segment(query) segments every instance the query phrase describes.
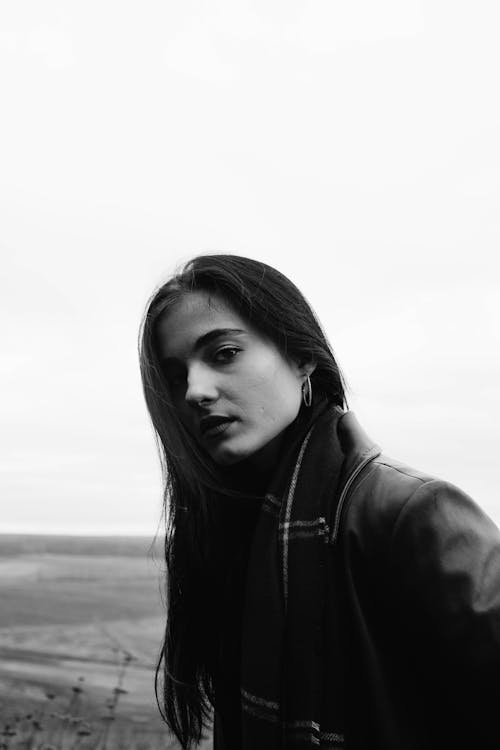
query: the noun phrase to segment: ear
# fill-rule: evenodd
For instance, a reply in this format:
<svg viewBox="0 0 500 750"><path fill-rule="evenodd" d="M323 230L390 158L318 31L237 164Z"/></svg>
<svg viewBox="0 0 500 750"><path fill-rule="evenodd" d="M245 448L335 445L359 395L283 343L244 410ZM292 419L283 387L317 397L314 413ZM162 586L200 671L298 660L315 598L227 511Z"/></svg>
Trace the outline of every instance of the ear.
<svg viewBox="0 0 500 750"><path fill-rule="evenodd" d="M312 375L316 368L317 364L316 362L304 362L299 365L299 371L302 376L303 380L305 381L307 377Z"/></svg>

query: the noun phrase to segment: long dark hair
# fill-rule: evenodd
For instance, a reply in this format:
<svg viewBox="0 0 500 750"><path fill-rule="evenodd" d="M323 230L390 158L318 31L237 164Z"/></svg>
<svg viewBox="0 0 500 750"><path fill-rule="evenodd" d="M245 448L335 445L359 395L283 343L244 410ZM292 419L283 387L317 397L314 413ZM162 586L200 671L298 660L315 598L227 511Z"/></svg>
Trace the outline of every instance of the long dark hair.
<svg viewBox="0 0 500 750"><path fill-rule="evenodd" d="M173 406L158 354L157 339L157 322L181 297L194 291L204 291L218 295L255 329L272 341L284 355L298 362L314 362L316 366L311 378L313 392L342 407L346 405L344 380L327 339L316 316L304 296L288 278L265 263L240 256L222 254L199 256L190 261L170 280L155 291L147 305L140 333L140 365L145 399L154 429L163 470L166 529L165 554L167 570L167 625L156 675L157 697L164 719L185 750L189 750L201 741L204 729L209 727L215 702L214 679L219 628L217 605L225 569L222 545L217 543L217 519L215 511L224 489L219 468L194 442L183 427ZM161 701L158 697L161 678Z"/></svg>

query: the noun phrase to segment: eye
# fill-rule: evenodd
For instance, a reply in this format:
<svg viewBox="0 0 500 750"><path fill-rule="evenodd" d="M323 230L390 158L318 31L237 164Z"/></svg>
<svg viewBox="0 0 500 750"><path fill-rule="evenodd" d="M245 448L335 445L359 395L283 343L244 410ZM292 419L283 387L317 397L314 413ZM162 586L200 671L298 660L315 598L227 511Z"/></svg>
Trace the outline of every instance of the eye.
<svg viewBox="0 0 500 750"><path fill-rule="evenodd" d="M214 361L223 363L228 362L234 359L240 350L238 347L225 346L217 350L214 355Z"/></svg>

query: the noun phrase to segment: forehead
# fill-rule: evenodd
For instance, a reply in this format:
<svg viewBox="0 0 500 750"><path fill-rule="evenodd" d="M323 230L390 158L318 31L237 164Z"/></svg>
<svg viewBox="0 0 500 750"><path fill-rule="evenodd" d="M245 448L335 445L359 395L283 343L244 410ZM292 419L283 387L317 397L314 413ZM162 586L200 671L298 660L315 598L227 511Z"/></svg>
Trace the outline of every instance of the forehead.
<svg viewBox="0 0 500 750"><path fill-rule="evenodd" d="M182 296L169 310L162 314L157 325L157 342L160 358L183 358L187 356L199 338L212 330L222 328L237 328L246 331L250 330L249 326L220 296L201 291L194 291Z"/></svg>

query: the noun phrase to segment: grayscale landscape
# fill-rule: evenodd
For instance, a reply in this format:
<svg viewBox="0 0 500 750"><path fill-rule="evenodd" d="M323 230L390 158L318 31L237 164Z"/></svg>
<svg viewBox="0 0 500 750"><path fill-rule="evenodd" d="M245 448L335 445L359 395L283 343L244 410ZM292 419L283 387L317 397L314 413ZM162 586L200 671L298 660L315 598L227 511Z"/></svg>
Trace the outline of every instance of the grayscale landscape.
<svg viewBox="0 0 500 750"><path fill-rule="evenodd" d="M96 538L19 535L0 535L0 715L3 746L10 748L108 748L139 748L143 750L177 747L160 717L154 694L154 673L164 625L162 590L164 578L161 545L145 538ZM209 738L201 747L210 748Z"/></svg>

